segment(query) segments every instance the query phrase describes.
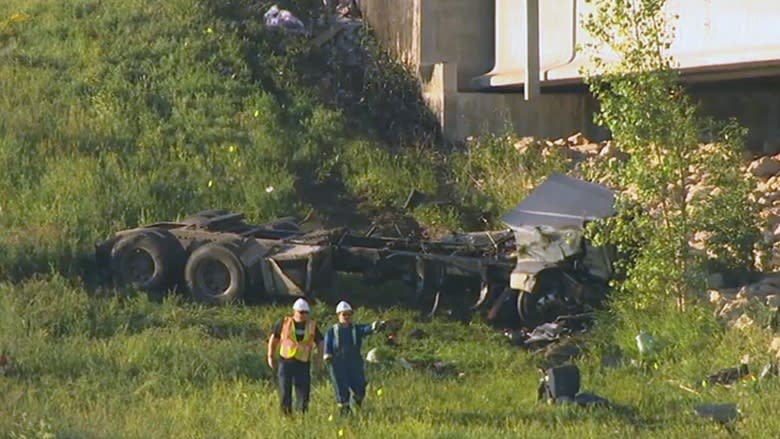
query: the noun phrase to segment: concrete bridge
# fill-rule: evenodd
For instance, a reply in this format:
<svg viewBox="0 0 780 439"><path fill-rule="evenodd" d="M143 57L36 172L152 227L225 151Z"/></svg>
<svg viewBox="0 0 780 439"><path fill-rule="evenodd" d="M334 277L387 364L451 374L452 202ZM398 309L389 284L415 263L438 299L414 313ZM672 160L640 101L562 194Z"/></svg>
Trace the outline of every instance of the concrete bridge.
<svg viewBox="0 0 780 439"><path fill-rule="evenodd" d="M381 40L418 74L427 103L438 116L446 137L457 140L486 131L498 131L509 127L520 135L559 137L581 131L593 139L606 134L592 123L594 103L579 75L579 68L588 65L588 58L576 50L577 46L593 41L581 24L591 7L582 0L362 0L362 6L365 16ZM719 118L734 116L750 129L749 147L773 152L780 149L780 28L780 0L669 0L666 13L680 17L674 22L676 38L669 52L677 62L691 95L699 101L704 112Z"/></svg>

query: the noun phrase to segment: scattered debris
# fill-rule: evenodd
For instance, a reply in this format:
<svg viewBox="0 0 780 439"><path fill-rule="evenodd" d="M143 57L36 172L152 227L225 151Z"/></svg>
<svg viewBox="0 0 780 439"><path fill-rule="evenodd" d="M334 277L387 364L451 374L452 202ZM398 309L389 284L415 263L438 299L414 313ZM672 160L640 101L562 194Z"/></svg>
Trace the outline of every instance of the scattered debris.
<svg viewBox="0 0 780 439"><path fill-rule="evenodd" d="M763 380L778 376L779 369L777 362L772 362L765 365L762 369L760 373L758 379Z"/></svg>
<svg viewBox="0 0 780 439"><path fill-rule="evenodd" d="M573 315L564 315L556 317L554 321L540 324L530 331L525 330L524 328L504 330L504 334L509 340L512 345L534 349L543 347L555 342L561 342L561 344L565 344L564 340L570 336L577 332L583 332L588 329L592 319L592 313L584 313Z"/></svg>
<svg viewBox="0 0 780 439"><path fill-rule="evenodd" d="M371 348L373 349L369 350L366 356L366 361L370 363L376 363L374 364L380 363L379 356L377 348Z"/></svg>
<svg viewBox="0 0 780 439"><path fill-rule="evenodd" d="M439 376L446 376L450 375L463 376L463 373L456 370L456 363L452 362L446 362L438 360L410 360L403 357L400 357L397 362L403 367L409 370L416 370L429 371Z"/></svg>
<svg viewBox="0 0 780 439"><path fill-rule="evenodd" d="M581 348L573 342L568 340L562 342L549 345L542 350L543 359L542 364L542 368L546 369L563 365L570 362L573 359L580 356L583 352Z"/></svg>
<svg viewBox="0 0 780 439"><path fill-rule="evenodd" d="M738 418L739 414L736 403L719 403L717 404L702 404L694 406L694 411L697 416L711 419L722 425L731 431L733 427L733 422Z"/></svg>
<svg viewBox="0 0 780 439"><path fill-rule="evenodd" d="M524 330L520 329L521 330L514 330L506 329L503 333L509 340L510 344L514 346L525 346L525 338L527 334Z"/></svg>
<svg viewBox="0 0 780 439"><path fill-rule="evenodd" d="M652 358L656 352L656 342L654 338L644 330L640 330L638 335L635 338L637 347L641 358L646 359Z"/></svg>
<svg viewBox="0 0 780 439"><path fill-rule="evenodd" d="M748 364L743 363L736 367L726 368L705 376L705 382L710 385L720 384L725 385L729 385L733 384L749 375L749 369Z"/></svg>
<svg viewBox="0 0 780 439"><path fill-rule="evenodd" d="M397 354L393 347L385 346L379 346L373 348L368 351L365 357L365 360L370 363L377 364L390 364L396 360Z"/></svg>
<svg viewBox="0 0 780 439"><path fill-rule="evenodd" d="M547 343L558 340L566 328L562 324L552 322L550 323L544 323L534 328L532 332L528 334L528 336L525 341L526 346L537 343Z"/></svg>
<svg viewBox="0 0 780 439"><path fill-rule="evenodd" d="M568 404L573 403L582 406L598 406L611 407L612 405L609 400L589 392L579 392L580 388L580 376L579 369L574 365L564 365L547 369L540 381L537 390L537 401L546 401L549 405L553 403L560 404Z"/></svg>
<svg viewBox="0 0 780 439"><path fill-rule="evenodd" d="M537 390L537 401L545 401L549 403L558 402L562 400L573 401L580 388L580 376L579 369L573 365L565 365L547 369L540 380Z"/></svg>
<svg viewBox="0 0 780 439"><path fill-rule="evenodd" d="M290 32L304 34L306 33L306 29L302 21L293 15L289 10L279 9L278 5L273 4L264 15L265 27L272 29L283 29Z"/></svg>

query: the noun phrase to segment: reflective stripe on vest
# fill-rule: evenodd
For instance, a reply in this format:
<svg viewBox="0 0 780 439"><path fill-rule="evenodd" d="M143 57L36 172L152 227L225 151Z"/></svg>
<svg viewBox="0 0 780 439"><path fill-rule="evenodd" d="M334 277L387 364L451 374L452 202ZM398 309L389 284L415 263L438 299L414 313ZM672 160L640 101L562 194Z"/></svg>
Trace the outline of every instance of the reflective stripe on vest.
<svg viewBox="0 0 780 439"><path fill-rule="evenodd" d="M314 346L314 336L316 325L313 320L308 320L305 326L303 339L299 342L297 339L295 328L295 323L292 317L286 316L283 322L280 336L281 340L280 347L280 356L285 359L295 359L306 363Z"/></svg>
<svg viewBox="0 0 780 439"><path fill-rule="evenodd" d="M333 325L334 339L334 349L339 349L339 332L340 325L341 324L337 323ZM353 324L351 324L351 330L353 345L354 348L357 344L357 339L356 326Z"/></svg>

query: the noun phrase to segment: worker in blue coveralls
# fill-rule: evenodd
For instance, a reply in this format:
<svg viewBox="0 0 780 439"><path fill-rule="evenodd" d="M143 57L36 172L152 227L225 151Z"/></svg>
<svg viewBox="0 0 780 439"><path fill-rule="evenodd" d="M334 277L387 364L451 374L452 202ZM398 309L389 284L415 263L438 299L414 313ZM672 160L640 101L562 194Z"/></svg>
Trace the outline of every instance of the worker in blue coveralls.
<svg viewBox="0 0 780 439"><path fill-rule="evenodd" d="M324 340L324 359L327 363L337 402L343 415L351 412L350 401L350 395L358 408L365 397L366 384L363 359L361 353L362 340L365 336L384 329L385 321L375 321L370 324L352 324L352 318L353 310L349 303L342 301L337 304L336 312L339 321L327 330Z"/></svg>

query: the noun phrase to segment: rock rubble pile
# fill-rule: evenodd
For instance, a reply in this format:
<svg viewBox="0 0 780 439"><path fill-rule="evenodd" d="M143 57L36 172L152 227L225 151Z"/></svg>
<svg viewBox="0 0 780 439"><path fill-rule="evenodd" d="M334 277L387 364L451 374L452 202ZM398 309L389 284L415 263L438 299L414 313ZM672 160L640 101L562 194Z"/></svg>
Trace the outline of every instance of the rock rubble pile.
<svg viewBox="0 0 780 439"><path fill-rule="evenodd" d="M760 315L780 308L780 155L755 157L747 151L742 169L747 178L756 178L757 184L751 199L760 206L760 216L763 226L763 237L770 250L765 266L760 267L765 273L761 279L749 284L734 288L723 288L723 276L718 273L711 274L709 278L710 289L707 293L707 297L714 306L716 315L728 325L739 328L743 328L753 324L765 324L756 320ZM570 160L576 165L602 160L625 160L628 156L617 148L612 141L592 142L579 132L567 138L550 140L527 137L519 139L513 143L516 150L524 152L534 149L546 157L556 154ZM696 173L690 178L693 185L688 201L711 194L719 189L709 185L711 176L701 173ZM702 251L709 236L703 232L694 234L691 244L693 248ZM711 151L714 145L701 145L703 152Z"/></svg>

